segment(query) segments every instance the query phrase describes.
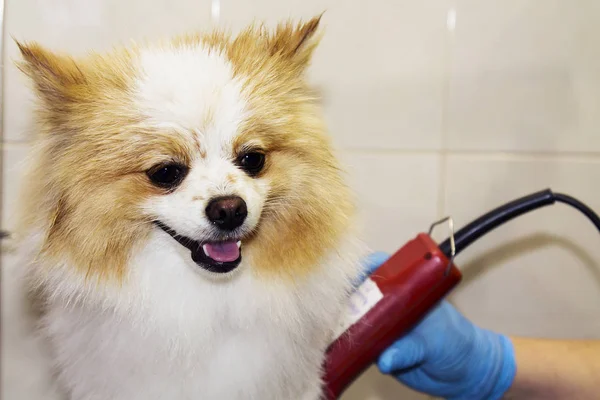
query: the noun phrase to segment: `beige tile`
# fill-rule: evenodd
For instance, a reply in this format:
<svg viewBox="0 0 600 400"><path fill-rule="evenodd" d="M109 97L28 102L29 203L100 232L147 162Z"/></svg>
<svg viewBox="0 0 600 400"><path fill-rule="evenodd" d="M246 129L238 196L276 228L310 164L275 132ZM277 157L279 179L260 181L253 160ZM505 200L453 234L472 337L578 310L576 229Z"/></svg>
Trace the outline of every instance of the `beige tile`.
<svg viewBox="0 0 600 400"><path fill-rule="evenodd" d="M367 243L374 249L383 251L394 252L408 240L413 238L418 232L428 229L429 225L437 216L437 210L439 179L439 155L424 155L385 153L361 153L345 152L342 159L347 168L351 184L358 198L360 210L360 220Z"/></svg>
<svg viewBox="0 0 600 400"><path fill-rule="evenodd" d="M19 193L22 183L21 177L24 169L24 165L30 146L23 144L11 144L2 146L2 212L1 225L2 229L10 230L14 225L15 221L14 216Z"/></svg>
<svg viewBox="0 0 600 400"><path fill-rule="evenodd" d="M558 204L528 214L492 232L463 252L457 259L457 264L464 270L465 280L452 297L467 316L486 327L514 334L578 337L600 337L600 234L583 215L565 205ZM515 157L450 156L446 172L447 186L445 212L453 215L459 228L482 214L512 199L549 187L555 191L569 194L585 202L595 210L600 211L600 192L595 182L600 182L600 159L539 159Z"/></svg>
<svg viewBox="0 0 600 400"><path fill-rule="evenodd" d="M448 1L378 1L362 4L338 1L308 1L276 2L264 0L250 2L238 0L223 3L221 7L221 23L235 31L254 19L263 20L272 25L285 18L309 18L326 10L322 22L325 34L315 56L310 74L313 81L319 88L323 96L326 115L337 143L346 148L359 148L438 149L441 142L443 75L445 64L446 15Z"/></svg>
<svg viewBox="0 0 600 400"><path fill-rule="evenodd" d="M55 0L51 2L44 0L8 0L6 7L6 32L22 40L37 40L46 45L80 53L93 49L108 49L119 42L148 39L206 28L211 23L211 0L159 0L149 3L143 0L130 0L123 2L116 0L88 0L84 2L77 0Z"/></svg>
<svg viewBox="0 0 600 400"><path fill-rule="evenodd" d="M600 74L600 50L596 39L600 33L600 7L596 0L580 0L575 7L571 2L554 0L541 3L534 0L483 1L459 0L456 4L456 24L449 86L447 147L453 149L553 152L559 151L600 152L600 136L597 131L600 121Z"/></svg>
<svg viewBox="0 0 600 400"><path fill-rule="evenodd" d="M91 50L104 50L132 39L137 40L149 39L204 28L210 24L210 0L181 0L173 1L161 0L148 2L143 0L90 0L86 1L74 0L8 0L6 5L4 91L5 98L4 111L4 139L10 141L27 141L32 132L31 121L31 97L21 73L13 66L13 61L18 59L18 51L11 36L23 41L37 41L53 49L81 54Z"/></svg>
<svg viewBox="0 0 600 400"><path fill-rule="evenodd" d="M378 0L368 5L334 0L322 1L317 0L276 2L261 0L250 2L237 0L221 3L220 24L235 31L255 20L264 21L270 26L290 17L294 20L311 18L325 11L322 21L322 28L325 34L317 52L321 54L313 64L321 69L317 76L339 81L350 82L360 79L386 76L393 77L403 73L411 73L417 76L422 74L439 73L445 56L444 52L446 36L446 13L451 2L430 0L416 2L405 0L391 2Z"/></svg>
<svg viewBox="0 0 600 400"><path fill-rule="evenodd" d="M328 83L321 86L324 97L324 106L325 116L335 142L340 146L349 149L439 149L441 144L441 81L437 79L396 76L387 80L374 78L364 82L358 81L346 84Z"/></svg>

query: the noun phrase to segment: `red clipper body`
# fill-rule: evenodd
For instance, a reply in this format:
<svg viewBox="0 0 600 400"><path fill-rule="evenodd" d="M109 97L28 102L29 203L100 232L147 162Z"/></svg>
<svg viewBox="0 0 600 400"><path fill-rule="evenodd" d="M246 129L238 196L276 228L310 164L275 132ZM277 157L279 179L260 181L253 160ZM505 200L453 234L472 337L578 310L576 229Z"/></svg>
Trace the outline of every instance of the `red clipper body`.
<svg viewBox="0 0 600 400"><path fill-rule="evenodd" d="M429 235L422 233L399 250L377 269L370 278L377 285L383 296L362 318L355 323L328 348L325 369L326 396L330 400L337 399L350 384L366 369L375 362L381 353L415 325L459 283L462 277L460 272L448 259Z"/></svg>

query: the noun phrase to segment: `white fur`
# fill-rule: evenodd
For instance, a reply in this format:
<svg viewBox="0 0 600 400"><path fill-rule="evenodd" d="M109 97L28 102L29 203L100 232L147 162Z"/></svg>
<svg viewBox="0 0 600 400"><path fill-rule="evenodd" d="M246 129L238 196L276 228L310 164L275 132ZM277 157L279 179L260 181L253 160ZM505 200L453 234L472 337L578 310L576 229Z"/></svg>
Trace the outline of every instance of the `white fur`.
<svg viewBox="0 0 600 400"><path fill-rule="evenodd" d="M48 298L48 312L43 322L43 332L50 340L59 373L59 382L74 400L235 399L297 399L316 400L320 394L320 373L325 349L331 340L353 278L357 275L362 248L350 233L323 259L311 275L293 282L276 279L258 279L253 272L258 266L243 262L233 273L221 276L205 272L191 260L190 252L157 227L143 248L136 251L128 265L126 279L120 287L86 281L70 264L46 265L40 260L28 269L33 282L43 288ZM213 196L231 194L242 196L248 204L249 215L244 227L249 231L257 225L269 182L247 177L231 163L231 144L247 111L239 82L232 78L231 67L220 55L197 48L150 50L143 53L140 62L141 72L135 94L138 107L148 116L150 124L174 128L183 133L197 136L206 154L195 158L184 184L174 193L149 199L143 206L143 211L158 217L181 234L200 240L211 232L204 213L207 201ZM39 250L41 234L35 232L22 246L27 251ZM213 114L210 125L205 124L207 111ZM228 183L227 174L236 175L235 183ZM29 399L28 394L22 393L20 399Z"/></svg>
<svg viewBox="0 0 600 400"><path fill-rule="evenodd" d="M221 54L198 47L188 47L180 49L151 49L142 51L139 65L140 73L136 89L136 98L139 109L150 118L148 123L158 127L173 127L184 134L195 135L203 153L193 160L190 174L179 189L172 194L151 199L143 206L151 216L156 216L180 234L197 239L209 237L212 227L204 214L208 201L217 196L236 195L245 199L248 209L248 217L244 227L247 232L256 227L269 185L263 180L250 178L231 162L234 150L232 144L241 123L247 117L246 104L242 94L242 83L233 77L232 66ZM235 183L228 181L227 176L235 177Z"/></svg>
<svg viewBox="0 0 600 400"><path fill-rule="evenodd" d="M35 268L36 277L45 283L51 309L44 322L44 332L51 338L54 355L60 370L60 384L70 392L73 400L224 399L317 399L320 393L320 369L324 352L343 307L348 283L356 275L360 247L354 239L346 238L338 249L327 256L318 270L304 281L289 283L257 280L248 265L241 265L236 273L223 279L201 272L181 247L164 232L156 230L145 247L130 264L130 274L124 287L100 287L87 283L67 265L57 266L51 274L41 274L42 269ZM27 243L35 245L33 238Z"/></svg>
<svg viewBox="0 0 600 400"><path fill-rule="evenodd" d="M219 196L236 195L244 199L248 209L248 216L242 228L246 231L252 231L258 223L264 200L269 188L268 182L261 179L253 179L249 177L242 171L234 166L231 161L213 156L209 156L205 158L198 158L194 160L189 174L178 189L170 194L149 199L143 206L145 212L154 217L158 217L161 221L177 231L177 233L199 240L209 238L214 228L206 217L205 210L208 202L212 199ZM235 182L228 181L227 176L235 176Z"/></svg>
<svg viewBox="0 0 600 400"><path fill-rule="evenodd" d="M151 118L150 122L160 126L179 128L198 133L203 140L205 136L218 136L219 140L215 140L208 144L201 141L207 153L219 152L221 143L229 143L237 131L238 126L245 116L246 103L242 97L242 82L233 77L233 68L224 56L215 50L209 51L199 46L178 48L153 48L142 50L138 66L140 73L136 89L137 108ZM212 115L211 119L215 122L211 132L202 132L199 128L203 127L208 115Z"/></svg>

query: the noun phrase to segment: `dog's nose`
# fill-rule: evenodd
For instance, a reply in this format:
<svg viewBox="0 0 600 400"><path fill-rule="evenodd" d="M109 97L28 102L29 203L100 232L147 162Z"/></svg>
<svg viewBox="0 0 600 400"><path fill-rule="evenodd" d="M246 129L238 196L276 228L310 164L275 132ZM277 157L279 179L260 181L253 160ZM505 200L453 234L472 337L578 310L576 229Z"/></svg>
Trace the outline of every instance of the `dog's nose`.
<svg viewBox="0 0 600 400"><path fill-rule="evenodd" d="M226 197L218 197L211 200L206 209L206 215L211 222L221 229L226 230L233 230L243 224L247 216L247 207L245 201L241 198L237 196L228 196Z"/></svg>

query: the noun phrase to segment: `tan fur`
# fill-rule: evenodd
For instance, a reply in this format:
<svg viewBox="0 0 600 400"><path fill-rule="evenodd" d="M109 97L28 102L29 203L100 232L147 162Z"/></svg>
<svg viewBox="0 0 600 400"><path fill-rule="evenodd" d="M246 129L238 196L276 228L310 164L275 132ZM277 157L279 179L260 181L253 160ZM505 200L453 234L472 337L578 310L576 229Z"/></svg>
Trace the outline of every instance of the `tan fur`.
<svg viewBox="0 0 600 400"><path fill-rule="evenodd" d="M236 176L233 174L228 174L226 178L226 181L229 183L234 184L237 180Z"/></svg>
<svg viewBox="0 0 600 400"><path fill-rule="evenodd" d="M144 128L143 117L134 107L128 91L135 79L138 48L119 49L105 55L94 54L78 59L52 53L38 45L18 43L24 60L18 66L30 77L40 101L37 117L39 133L39 150L25 192L23 227L40 226L47 232L41 257L57 260L67 258L88 277L120 281L126 274L127 260L134 248L142 243L152 228L151 221L139 211L139 205L150 196L161 196L161 191L148 182L145 170L165 160L162 154L168 153L172 159L185 164L201 151L201 144L176 131L160 131ZM261 274L283 273L297 276L308 272L328 249L335 247L338 239L347 230L353 207L349 193L343 183L315 100L303 74L318 43L315 36L320 20L319 16L302 25L282 24L272 34L261 26L249 28L233 39L223 32L177 37L170 42L171 47L199 44L224 53L234 66L234 73L244 81L244 90L253 116L241 128L234 147L238 152L251 146L267 152L267 165L261 176L270 181L272 186L258 230L244 245L244 252ZM210 124L213 117L208 113L203 123Z"/></svg>
<svg viewBox="0 0 600 400"><path fill-rule="evenodd" d="M271 178L272 188L264 211L265 215L261 228L250 245L253 264L260 266L263 272L280 272L297 277L313 267L326 250L336 246L336 242L347 229L354 212L351 196L341 179L337 161L330 150L331 146L319 109L303 74L318 43L314 37L320 21L319 17L295 27L290 23L280 25L271 37L261 28L250 28L239 35L227 50L238 74L249 77L247 91L256 118L248 121L237 141L241 144L254 140L262 143L268 154L268 168L265 173ZM263 57L266 48L271 57Z"/></svg>

